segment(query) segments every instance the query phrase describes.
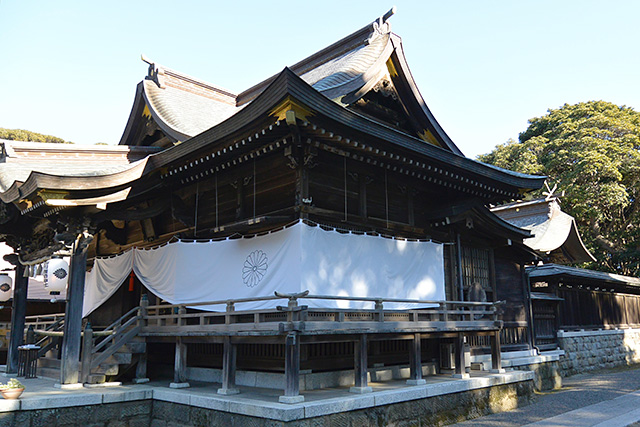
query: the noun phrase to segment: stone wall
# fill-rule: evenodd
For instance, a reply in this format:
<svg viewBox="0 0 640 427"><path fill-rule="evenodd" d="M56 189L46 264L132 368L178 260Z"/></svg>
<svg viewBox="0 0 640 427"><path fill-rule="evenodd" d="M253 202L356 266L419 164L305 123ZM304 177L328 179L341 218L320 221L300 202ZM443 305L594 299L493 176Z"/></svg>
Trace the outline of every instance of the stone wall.
<svg viewBox="0 0 640 427"><path fill-rule="evenodd" d="M354 396L350 399L328 399L307 403L296 408L267 402L235 401L236 411L231 413L228 399L213 399L201 394L192 395L168 390L154 390L154 398L114 403L89 404L73 406L53 407L55 399L40 399L40 409L0 412L0 427L18 426L23 427L152 427L283 426L306 427L325 425L336 425L348 427L376 425L421 425L440 426L513 409L528 404L533 394L532 375L527 375L529 379L455 392L444 393L421 398L405 399L408 395L419 391L424 386L408 387L395 394L391 391ZM447 389L473 386L467 381L439 383ZM490 378L479 378L470 381L487 384L493 382ZM293 410L286 413L298 417L292 419L278 412L284 408ZM378 399L389 403L370 406L374 399L375 394Z"/></svg>
<svg viewBox="0 0 640 427"><path fill-rule="evenodd" d="M557 361L547 361L523 365L513 366L513 369L527 371L531 371L535 373L534 382L534 387L536 391L543 391L556 389L560 389L562 386L562 376L559 368L560 362L556 360Z"/></svg>
<svg viewBox="0 0 640 427"><path fill-rule="evenodd" d="M151 427L204 427L241 425L262 426L283 426L306 427L323 425L356 426L385 425L421 425L440 426L475 418L492 413L507 411L528 404L533 394L532 380L486 388L413 400L363 409L339 412L321 416L286 422L254 417L168 402L154 400L151 418Z"/></svg>
<svg viewBox="0 0 640 427"><path fill-rule="evenodd" d="M558 345L566 354L560 358L560 372L563 377L569 376L593 370L640 363L640 329L624 329L618 330L572 331L558 331Z"/></svg>
<svg viewBox="0 0 640 427"><path fill-rule="evenodd" d="M0 427L70 427L74 426L93 427L146 427L150 425L153 405L151 399L137 401L95 405L77 406L0 413Z"/></svg>

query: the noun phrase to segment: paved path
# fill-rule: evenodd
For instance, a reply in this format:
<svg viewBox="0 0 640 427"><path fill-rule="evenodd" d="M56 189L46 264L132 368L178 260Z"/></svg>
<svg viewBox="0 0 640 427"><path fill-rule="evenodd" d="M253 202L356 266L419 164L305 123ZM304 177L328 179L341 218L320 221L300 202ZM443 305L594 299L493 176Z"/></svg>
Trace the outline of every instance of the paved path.
<svg viewBox="0 0 640 427"><path fill-rule="evenodd" d="M640 367L602 371L570 377L563 380L563 389L557 391L538 394L533 402L529 405L512 411L490 415L461 423L455 425L464 426L495 427L510 427L530 425L538 427L549 427L553 426L570 427L585 426L612 427L633 425L640 427Z"/></svg>

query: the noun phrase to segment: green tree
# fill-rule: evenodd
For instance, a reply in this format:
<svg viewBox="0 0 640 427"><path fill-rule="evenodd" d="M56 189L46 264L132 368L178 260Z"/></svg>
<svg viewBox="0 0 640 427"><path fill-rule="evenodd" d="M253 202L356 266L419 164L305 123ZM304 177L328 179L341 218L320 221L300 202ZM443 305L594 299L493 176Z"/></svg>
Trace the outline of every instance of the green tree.
<svg viewBox="0 0 640 427"><path fill-rule="evenodd" d="M511 140L497 147L490 153L478 157L480 161L521 172L547 175L552 184L557 184L559 190L564 190L563 209L575 217L586 245L597 259L597 264L589 267L615 273L636 276L640 273L640 113L631 108L602 101L593 101L574 105L565 105L558 109L550 109L546 115L529 120L529 127L519 135L519 141Z"/></svg>
<svg viewBox="0 0 640 427"><path fill-rule="evenodd" d="M0 139L20 141L45 142L48 143L72 143L60 138L54 136L41 134L25 130L17 129L10 129L0 128Z"/></svg>

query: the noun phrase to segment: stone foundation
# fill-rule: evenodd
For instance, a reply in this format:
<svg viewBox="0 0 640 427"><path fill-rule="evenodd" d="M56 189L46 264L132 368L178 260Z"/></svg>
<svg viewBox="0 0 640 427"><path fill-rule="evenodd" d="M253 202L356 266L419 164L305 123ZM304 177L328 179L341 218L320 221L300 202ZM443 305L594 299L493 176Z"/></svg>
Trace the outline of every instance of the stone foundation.
<svg viewBox="0 0 640 427"><path fill-rule="evenodd" d="M29 392L24 398L16 400L0 400L0 426L57 427L81 426L86 427L181 427L241 425L254 426L301 426L337 425L354 426L383 425L443 425L515 408L528 404L533 394L533 372L510 371L502 374L485 374L475 373L468 379L453 379L443 376L429 377L424 385L408 386L402 380L375 387L373 392L364 394L348 393L345 388L306 392L304 402L293 404L278 403L279 390L244 388L240 395L222 396L215 393L215 387L201 383L193 388L171 389L163 385L124 386L118 390L110 388L51 392L50 385ZM34 384L41 380L34 379Z"/></svg>
<svg viewBox="0 0 640 427"><path fill-rule="evenodd" d="M152 417L153 404L152 400L143 400L139 401L94 405L30 410L0 413L0 427L14 427L18 426L33 427L63 427L79 426L88 427L146 427L150 425Z"/></svg>
<svg viewBox="0 0 640 427"><path fill-rule="evenodd" d="M560 373L564 377L595 370L640 363L640 329L625 329L621 330L569 331L558 331L558 345L566 354L560 358Z"/></svg>
<svg viewBox="0 0 640 427"><path fill-rule="evenodd" d="M530 381L468 391L354 410L337 412L331 414L285 422L266 418L261 418L162 401L154 401L151 416L151 427L201 427L231 425L310 427L322 425L351 426L388 425L424 425L435 426L446 425L494 413L506 411L528 404L533 394L533 385Z"/></svg>

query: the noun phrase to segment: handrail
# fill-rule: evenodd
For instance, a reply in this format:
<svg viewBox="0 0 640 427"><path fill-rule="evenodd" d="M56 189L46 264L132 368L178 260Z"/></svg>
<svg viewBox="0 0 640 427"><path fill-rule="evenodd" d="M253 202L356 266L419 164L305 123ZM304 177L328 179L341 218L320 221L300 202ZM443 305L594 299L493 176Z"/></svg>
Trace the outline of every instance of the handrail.
<svg viewBox="0 0 640 427"><path fill-rule="evenodd" d="M191 302L175 304L167 304L148 306L147 309L160 309L188 307L193 308L200 306L228 304L274 300L291 299L295 300L304 299L344 300L349 301L357 301L379 303L388 302L395 303L432 304L436 305L447 304L459 306L481 306L492 307L504 303L503 301L493 302L457 301L447 301L393 298L363 297L340 296L318 295L289 295L276 293L276 296L271 296L218 300L203 302Z"/></svg>
<svg viewBox="0 0 640 427"><path fill-rule="evenodd" d="M35 315L25 316L25 321L27 321L31 319L48 318L54 317L52 318L56 319L65 316L65 313L57 313L53 314Z"/></svg>
<svg viewBox="0 0 640 427"><path fill-rule="evenodd" d="M140 329L140 320L142 317L143 307L139 306L133 308L119 318L102 331L93 331L88 323L83 333L82 363L81 368L81 377L83 382L86 382L92 370L126 344L137 335ZM105 338L94 340L94 336L101 336Z"/></svg>
<svg viewBox="0 0 640 427"><path fill-rule="evenodd" d="M35 333L46 337L63 337L65 332L59 331L36 330L34 330L34 331ZM94 331L92 336L110 336L114 334L116 332L110 331ZM85 332L81 332L81 336L83 336Z"/></svg>
<svg viewBox="0 0 640 427"><path fill-rule="evenodd" d="M128 317L133 313L138 311L140 307L136 306L130 310L118 319L104 329L104 331L108 331L116 328L116 326L120 325L124 319ZM94 335L98 334L94 331Z"/></svg>

